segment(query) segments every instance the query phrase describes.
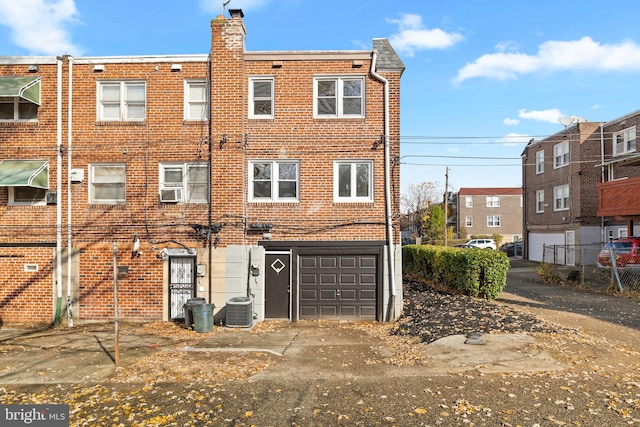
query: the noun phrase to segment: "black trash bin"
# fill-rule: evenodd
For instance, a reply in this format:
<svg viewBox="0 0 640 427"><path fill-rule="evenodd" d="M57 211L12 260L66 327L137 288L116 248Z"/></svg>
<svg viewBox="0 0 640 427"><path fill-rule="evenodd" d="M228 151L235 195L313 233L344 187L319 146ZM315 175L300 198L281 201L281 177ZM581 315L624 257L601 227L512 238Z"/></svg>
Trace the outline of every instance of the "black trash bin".
<svg viewBox="0 0 640 427"><path fill-rule="evenodd" d="M192 298L187 301L183 306L185 322L185 328L190 329L194 329L193 307L199 305L205 304L205 298L197 297L199 298Z"/></svg>

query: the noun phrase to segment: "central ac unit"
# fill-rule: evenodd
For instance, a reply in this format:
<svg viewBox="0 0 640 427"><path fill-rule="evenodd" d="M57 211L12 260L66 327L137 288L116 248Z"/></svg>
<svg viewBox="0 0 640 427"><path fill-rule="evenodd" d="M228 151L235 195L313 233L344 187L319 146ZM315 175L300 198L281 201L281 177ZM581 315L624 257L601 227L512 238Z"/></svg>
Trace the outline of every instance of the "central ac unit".
<svg viewBox="0 0 640 427"><path fill-rule="evenodd" d="M165 202L176 203L182 200L182 188L161 188L160 191L160 201Z"/></svg>
<svg viewBox="0 0 640 427"><path fill-rule="evenodd" d="M236 297L229 300L226 305L226 319L225 324L229 327L250 327L253 322L253 302L251 298L247 297Z"/></svg>

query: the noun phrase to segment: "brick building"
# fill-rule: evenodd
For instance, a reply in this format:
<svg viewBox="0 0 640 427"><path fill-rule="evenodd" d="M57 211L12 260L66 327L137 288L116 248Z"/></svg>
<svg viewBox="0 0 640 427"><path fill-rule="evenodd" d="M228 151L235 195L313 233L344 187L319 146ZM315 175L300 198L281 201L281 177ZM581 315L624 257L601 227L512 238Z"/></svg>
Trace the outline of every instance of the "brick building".
<svg viewBox="0 0 640 427"><path fill-rule="evenodd" d="M490 237L495 234L502 235L502 243L520 240L522 236L522 188L502 187L504 188L461 188L455 197L456 203L456 212L459 235L460 239L468 239L474 236L486 236Z"/></svg>
<svg viewBox="0 0 640 427"><path fill-rule="evenodd" d="M601 241L601 219L597 216L598 198L597 190L600 179L600 168L596 167L600 160L601 135L599 123L579 121L571 124L561 131L542 140L531 140L522 153L523 165L524 239L524 256L531 260L542 261L544 256L544 247L558 246L562 249L553 255L554 259L545 259L559 264L574 265L582 263L595 263L596 251L582 251L577 249L591 245L598 245ZM580 259L584 255L595 259Z"/></svg>
<svg viewBox="0 0 640 427"><path fill-rule="evenodd" d="M195 55L91 57L0 57L0 284L0 319L5 322L45 322L63 320L105 320L113 318L115 288L120 318L128 320L169 320L183 318L183 306L189 298L199 297L214 304L216 321L225 321L231 300L249 302L249 316L256 319L348 318L389 320L399 316L402 302L399 239L399 169L394 166L399 155L400 79L405 68L386 39L374 39L372 51L246 51L242 10L230 10L230 17L218 17L211 22L211 54Z"/></svg>

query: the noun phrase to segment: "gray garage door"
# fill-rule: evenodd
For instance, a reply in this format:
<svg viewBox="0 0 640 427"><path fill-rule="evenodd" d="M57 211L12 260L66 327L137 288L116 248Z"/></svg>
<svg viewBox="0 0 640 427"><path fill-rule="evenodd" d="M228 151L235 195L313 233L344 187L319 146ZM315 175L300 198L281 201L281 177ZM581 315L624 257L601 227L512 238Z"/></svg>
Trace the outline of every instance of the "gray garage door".
<svg viewBox="0 0 640 427"><path fill-rule="evenodd" d="M377 293L377 255L346 255L301 255L299 259L299 306L301 319L376 319Z"/></svg>

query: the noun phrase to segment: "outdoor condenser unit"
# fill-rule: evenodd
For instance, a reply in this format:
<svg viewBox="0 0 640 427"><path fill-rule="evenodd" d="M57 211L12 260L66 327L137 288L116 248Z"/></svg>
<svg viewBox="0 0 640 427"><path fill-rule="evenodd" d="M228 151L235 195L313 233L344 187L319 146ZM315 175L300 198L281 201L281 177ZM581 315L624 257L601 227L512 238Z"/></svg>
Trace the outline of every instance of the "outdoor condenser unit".
<svg viewBox="0 0 640 427"><path fill-rule="evenodd" d="M226 305L226 326L231 327L250 327L253 322L253 302L251 298L247 297L234 297L229 300Z"/></svg>

